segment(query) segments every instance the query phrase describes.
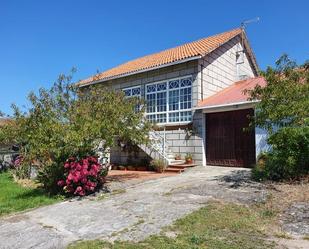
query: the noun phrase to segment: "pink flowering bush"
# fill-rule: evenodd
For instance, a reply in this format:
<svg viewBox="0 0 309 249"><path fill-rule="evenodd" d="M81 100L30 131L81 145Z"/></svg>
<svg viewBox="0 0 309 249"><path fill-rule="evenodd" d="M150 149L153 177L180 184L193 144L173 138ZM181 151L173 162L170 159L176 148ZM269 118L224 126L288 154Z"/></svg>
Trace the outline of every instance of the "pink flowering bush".
<svg viewBox="0 0 309 249"><path fill-rule="evenodd" d="M22 164L23 160L23 156L22 155L18 155L13 162L14 169L15 168L21 167L19 166Z"/></svg>
<svg viewBox="0 0 309 249"><path fill-rule="evenodd" d="M62 188L65 192L73 195L82 196L92 193L102 185L104 181L105 171L99 163L96 157L91 156L80 160L78 160L75 158L69 158L64 164L64 178L58 180L57 185Z"/></svg>

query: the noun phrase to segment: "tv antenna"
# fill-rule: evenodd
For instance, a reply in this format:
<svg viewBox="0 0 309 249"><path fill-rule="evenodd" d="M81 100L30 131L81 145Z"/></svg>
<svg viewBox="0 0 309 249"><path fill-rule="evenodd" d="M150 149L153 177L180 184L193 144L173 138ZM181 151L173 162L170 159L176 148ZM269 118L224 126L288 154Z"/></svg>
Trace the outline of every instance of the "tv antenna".
<svg viewBox="0 0 309 249"><path fill-rule="evenodd" d="M260 20L260 18L258 17L254 17L256 18L249 19L242 22L241 23L241 29L244 30L248 24L255 23L255 22L259 22Z"/></svg>
<svg viewBox="0 0 309 249"><path fill-rule="evenodd" d="M245 28L246 28L248 24L255 23L260 21L260 17L254 17L256 18L248 19L246 20L241 22L241 31L242 29L241 36L241 42L242 48L243 50L239 52L245 52L244 49L245 51L244 46L244 38Z"/></svg>

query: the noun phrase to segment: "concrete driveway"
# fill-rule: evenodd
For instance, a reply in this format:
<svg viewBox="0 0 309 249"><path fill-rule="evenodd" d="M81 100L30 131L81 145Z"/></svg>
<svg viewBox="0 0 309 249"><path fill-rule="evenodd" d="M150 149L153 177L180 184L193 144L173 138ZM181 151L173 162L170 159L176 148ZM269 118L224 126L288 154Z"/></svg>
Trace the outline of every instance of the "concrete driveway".
<svg viewBox="0 0 309 249"><path fill-rule="evenodd" d="M250 203L264 199L266 195L262 185L251 183L248 179L249 171L245 169L214 167L195 167L182 174L141 182L126 184L124 190L113 192L118 194L105 195L100 198L90 198L79 201L79 200L68 201L40 208L23 213L0 219L0 249L14 248L18 249L35 248L39 249L64 248L71 242L82 239L94 239L98 238L110 240L120 239L125 240L141 240L149 235L159 233L162 227L169 225L179 218L203 206L211 199L215 198L233 202ZM112 189L121 188L121 184L111 185Z"/></svg>

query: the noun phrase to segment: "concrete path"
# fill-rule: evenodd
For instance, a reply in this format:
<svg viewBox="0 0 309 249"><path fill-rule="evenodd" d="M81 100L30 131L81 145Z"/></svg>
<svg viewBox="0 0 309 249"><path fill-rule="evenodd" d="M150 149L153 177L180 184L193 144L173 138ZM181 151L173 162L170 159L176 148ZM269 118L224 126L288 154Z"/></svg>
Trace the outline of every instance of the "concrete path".
<svg viewBox="0 0 309 249"><path fill-rule="evenodd" d="M92 198L80 201L76 200L64 202L40 208L27 212L0 219L0 249L19 249L34 248L39 249L64 248L72 241L83 239L93 239L97 238L111 240L119 239L126 240L141 240L150 235L159 233L162 227L172 224L175 220L205 205L210 199L217 198L240 203L251 203L266 198L265 191L260 185L251 183L246 180L249 172L244 169L213 167L196 167L182 174L137 183L127 184L125 189L115 194L108 195L103 198ZM122 186L117 184L117 188Z"/></svg>

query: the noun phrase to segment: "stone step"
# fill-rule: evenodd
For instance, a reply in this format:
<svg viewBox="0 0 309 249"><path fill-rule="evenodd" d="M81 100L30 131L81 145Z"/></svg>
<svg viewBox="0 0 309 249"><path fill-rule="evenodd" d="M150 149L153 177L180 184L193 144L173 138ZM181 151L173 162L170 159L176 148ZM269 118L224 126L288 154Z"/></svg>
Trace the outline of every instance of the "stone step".
<svg viewBox="0 0 309 249"><path fill-rule="evenodd" d="M185 160L178 160L172 159L174 160L171 160L169 165L176 165L181 164L185 164Z"/></svg>
<svg viewBox="0 0 309 249"><path fill-rule="evenodd" d="M181 173L185 170L184 169L180 169L176 168L167 167L164 172L171 173Z"/></svg>
<svg viewBox="0 0 309 249"><path fill-rule="evenodd" d="M168 168L180 169L184 169L194 167L198 165L196 164L169 164Z"/></svg>

